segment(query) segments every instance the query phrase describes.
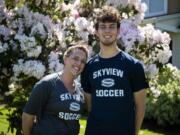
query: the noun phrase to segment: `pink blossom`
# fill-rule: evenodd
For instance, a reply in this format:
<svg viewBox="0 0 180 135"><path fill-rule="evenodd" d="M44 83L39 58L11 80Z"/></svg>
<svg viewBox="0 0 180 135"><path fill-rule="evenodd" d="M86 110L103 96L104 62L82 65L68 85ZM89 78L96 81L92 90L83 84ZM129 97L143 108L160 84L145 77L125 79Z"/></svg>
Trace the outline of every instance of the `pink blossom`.
<svg viewBox="0 0 180 135"><path fill-rule="evenodd" d="M62 12L64 12L72 9L73 7L73 5L72 4L68 4L62 3L60 8Z"/></svg>
<svg viewBox="0 0 180 135"><path fill-rule="evenodd" d="M160 30L154 30L152 34L153 44L160 43L162 42L162 35Z"/></svg>
<svg viewBox="0 0 180 135"><path fill-rule="evenodd" d="M163 32L162 35L162 43L165 44L170 44L170 39L171 41L169 34L167 32Z"/></svg>
<svg viewBox="0 0 180 135"><path fill-rule="evenodd" d="M137 3L135 4L135 8L138 12L139 10L139 13L145 13L147 9L147 7L146 3Z"/></svg>
<svg viewBox="0 0 180 135"><path fill-rule="evenodd" d="M79 17L79 13L76 9L72 9L71 12L71 16L75 18L75 19Z"/></svg>

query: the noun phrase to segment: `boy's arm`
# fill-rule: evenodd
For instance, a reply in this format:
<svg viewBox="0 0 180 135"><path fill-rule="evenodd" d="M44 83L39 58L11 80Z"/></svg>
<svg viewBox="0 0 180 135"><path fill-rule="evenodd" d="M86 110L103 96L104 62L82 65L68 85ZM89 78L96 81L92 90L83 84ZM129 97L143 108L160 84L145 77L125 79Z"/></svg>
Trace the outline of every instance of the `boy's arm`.
<svg viewBox="0 0 180 135"><path fill-rule="evenodd" d="M138 135L138 133L140 129L144 118L146 105L146 90L142 89L144 90L137 91L139 92L134 92L135 108L135 132L136 134L134 135Z"/></svg>

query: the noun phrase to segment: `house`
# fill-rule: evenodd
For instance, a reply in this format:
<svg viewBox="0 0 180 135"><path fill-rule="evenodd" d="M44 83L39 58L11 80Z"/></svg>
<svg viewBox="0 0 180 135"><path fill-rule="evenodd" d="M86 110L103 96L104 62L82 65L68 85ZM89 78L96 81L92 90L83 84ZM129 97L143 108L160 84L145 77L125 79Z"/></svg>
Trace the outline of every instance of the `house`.
<svg viewBox="0 0 180 135"><path fill-rule="evenodd" d="M153 23L156 28L169 33L172 40L171 41L170 47L172 50L172 56L171 61L173 65L180 69L180 0L142 0L142 1L147 3L148 9L146 13L145 19L143 23Z"/></svg>

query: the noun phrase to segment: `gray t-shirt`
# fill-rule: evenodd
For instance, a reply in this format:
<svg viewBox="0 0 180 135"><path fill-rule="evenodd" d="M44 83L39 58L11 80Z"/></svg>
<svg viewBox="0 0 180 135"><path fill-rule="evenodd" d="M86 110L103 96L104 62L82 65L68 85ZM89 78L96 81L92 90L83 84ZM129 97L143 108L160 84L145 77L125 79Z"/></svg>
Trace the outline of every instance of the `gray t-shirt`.
<svg viewBox="0 0 180 135"><path fill-rule="evenodd" d="M72 94L70 94L60 79L57 73L46 76L43 79L36 83L34 87L30 97L23 111L30 114L38 116L37 117L37 124L36 122L33 126L32 132L32 135L78 135L79 131L79 119L84 110L84 96L81 88L79 83L75 80L75 92Z"/></svg>

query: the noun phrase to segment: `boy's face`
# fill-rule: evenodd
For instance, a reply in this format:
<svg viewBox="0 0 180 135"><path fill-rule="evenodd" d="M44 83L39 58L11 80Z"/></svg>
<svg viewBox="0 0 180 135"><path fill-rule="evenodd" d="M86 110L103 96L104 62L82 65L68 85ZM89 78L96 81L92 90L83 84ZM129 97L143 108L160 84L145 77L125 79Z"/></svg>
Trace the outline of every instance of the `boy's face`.
<svg viewBox="0 0 180 135"><path fill-rule="evenodd" d="M96 35L98 36L100 41L102 45L107 46L108 46L112 45L116 43L117 37L119 30L117 27L117 23L111 22L100 22L98 26L98 30L96 31Z"/></svg>

